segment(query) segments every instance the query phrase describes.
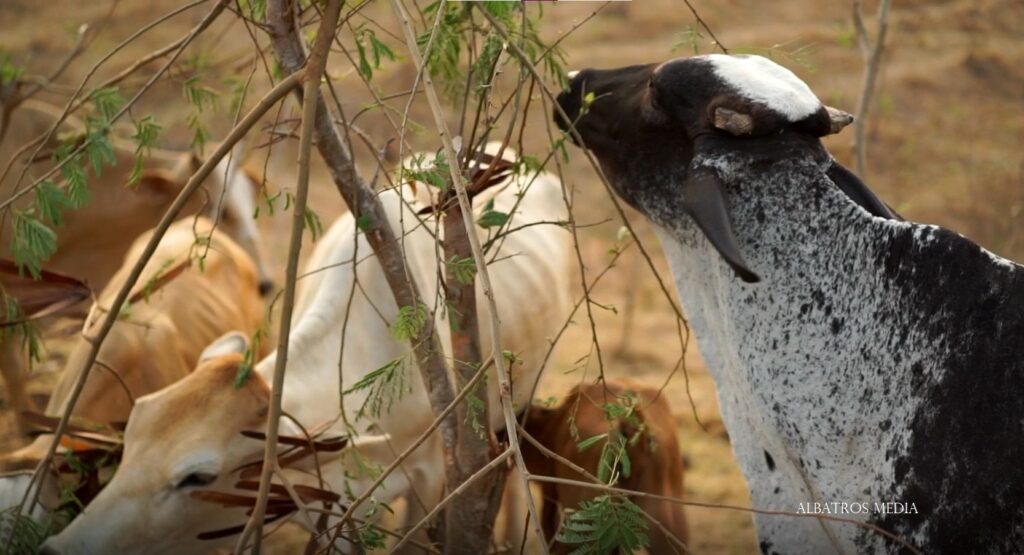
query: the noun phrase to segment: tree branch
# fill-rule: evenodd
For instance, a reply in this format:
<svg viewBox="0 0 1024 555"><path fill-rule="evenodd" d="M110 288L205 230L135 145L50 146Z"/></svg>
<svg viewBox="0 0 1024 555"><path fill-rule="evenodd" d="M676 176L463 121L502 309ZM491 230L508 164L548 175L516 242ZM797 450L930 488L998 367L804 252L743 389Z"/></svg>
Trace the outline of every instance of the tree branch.
<svg viewBox="0 0 1024 555"><path fill-rule="evenodd" d="M870 110L888 26L888 16L891 0L881 0L877 17L877 35L872 46L861 16L861 0L853 0L853 15L858 41L865 59L865 69L863 83L854 121L854 130L853 145L856 173L863 179L866 175L866 152L865 135L868 117Z"/></svg>
<svg viewBox="0 0 1024 555"><path fill-rule="evenodd" d="M236 545L235 553L242 553L250 536L255 533L253 551L259 554L262 535L262 530L274 467L277 466L277 445L289 344L291 324L294 305L296 280L299 270L299 257L305 223L313 132L317 115L317 92L329 55L329 49L335 26L340 16L342 0L329 0L319 26L315 44L306 66L303 78L304 97L299 147L297 185L287 263L285 289L279 327L280 328L271 393L271 406L268 415L264 455L256 504Z"/></svg>
<svg viewBox="0 0 1024 555"><path fill-rule="evenodd" d="M453 500L462 494L478 480L496 468L514 453L514 449L511 446L492 460L485 466L481 468L451 492L419 522L409 530L395 546L390 552L394 553L398 552L424 524L432 519L446 506Z"/></svg>
<svg viewBox="0 0 1024 555"><path fill-rule="evenodd" d="M409 276L401 248L388 222L378 198L357 171L347 148L336 128L321 94L317 91L316 97L317 113L314 132L316 145L340 194L352 212L379 262L399 308L424 306L416 285ZM410 341L417 364L423 378L434 413L439 415L455 396L448 381L447 367L440 341L435 332L433 318L429 318ZM283 68L287 71L294 71L302 66L305 57L302 42L298 34L292 4L287 0L267 0L267 20L274 49ZM454 418L442 424L442 434L447 445L454 442Z"/></svg>
<svg viewBox="0 0 1024 555"><path fill-rule="evenodd" d="M481 249L471 206L463 176L459 168L457 153L445 121L444 113L428 70L423 72L424 89L442 142L459 205L479 279L490 310L489 326L492 339L492 356L498 380L500 396L506 429L516 463L522 472L528 507L536 534L542 534L540 519L525 477L526 471L517 435L515 410L512 401L512 386L501 347L498 312L485 258ZM423 65L415 34L404 7L398 0L391 0L391 5L403 29L411 58L417 66ZM443 11L445 4L443 0L438 9ZM548 553L545 545L543 553Z"/></svg>

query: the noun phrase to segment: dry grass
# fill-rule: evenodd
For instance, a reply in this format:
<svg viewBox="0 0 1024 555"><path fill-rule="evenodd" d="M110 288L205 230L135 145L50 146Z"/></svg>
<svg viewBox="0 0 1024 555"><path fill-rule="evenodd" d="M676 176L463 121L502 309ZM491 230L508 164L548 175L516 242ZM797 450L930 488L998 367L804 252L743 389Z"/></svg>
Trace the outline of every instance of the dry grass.
<svg viewBox="0 0 1024 555"><path fill-rule="evenodd" d="M1017 0L904 0L893 7L888 46L880 76L880 89L869 127L867 183L907 218L951 227L1003 256L1024 260L1024 72L1024 43L1018 31L1024 27L1024 9ZM698 2L697 8L725 45L733 49L771 49L779 61L795 69L826 102L853 111L863 64L853 43L849 4L839 0L766 3L750 0L729 3ZM626 376L660 386L680 356L672 314L636 252L629 252L594 292L595 300L617 308L619 313L597 309L596 316L608 374ZM564 42L571 67L626 65L693 53L682 33L695 22L679 0L640 0L627 4L614 4ZM718 411L714 386L694 347L685 356L696 410L707 430L697 425L685 399L683 375L674 376L665 392L673 402L687 468L687 494L696 501L749 504L745 483L735 464ZM107 10L105 3L42 3L17 0L0 4L0 19L10 22L0 40L3 49L27 58L33 73L44 73L72 42L60 33ZM743 513L697 509L688 511L694 553L748 553L756 550L751 520ZM580 380L595 378L597 367L576 368L575 361L588 352L590 331L584 317L577 317L542 384L540 397L562 394ZM69 83L105 50L176 1L126 2L90 51L63 81ZM567 185L577 191L577 219L584 224L614 217L606 195L582 160L573 160L566 172ZM184 145L184 113L168 108L180 104L181 82L174 81L157 88L139 113L154 112L168 127L169 144ZM214 61L238 59L252 48L238 24L219 26L199 43ZM604 267L619 225L610 223L581 231L584 259L590 275ZM200 7L156 32L115 60L107 74L130 64L134 58L177 37L204 12ZM596 3L545 5L544 34L555 38L600 5ZM320 168L314 174L310 203L327 223L345 209ZM347 110L353 113L370 100L348 65L336 54L332 59ZM260 221L270 241L267 250L279 276L283 271L287 219L266 217ZM281 187L293 187L294 149L286 144L271 155L269 179ZM408 62L389 64L374 81L386 92L406 90L411 82ZM360 127L380 142L394 135L385 119L372 112L359 120ZM544 113L534 108L526 143L545 151ZM850 136L829 138L829 146L840 160L850 161ZM373 171L372 158L360 148L358 161L368 176ZM428 133L413 138L414 143L434 151L434 138ZM425 105L415 104L412 115L423 124L430 121ZM12 445L9 413L3 414L4 446ZM44 392L53 376L42 373L31 387ZM630 309L636 317L626 333L622 316ZM656 252L655 242L641 223L641 237ZM713 50L706 39L698 40L702 53ZM213 127L223 133L227 126L223 120ZM262 165L256 152L250 165ZM798 51L797 59L783 53Z"/></svg>

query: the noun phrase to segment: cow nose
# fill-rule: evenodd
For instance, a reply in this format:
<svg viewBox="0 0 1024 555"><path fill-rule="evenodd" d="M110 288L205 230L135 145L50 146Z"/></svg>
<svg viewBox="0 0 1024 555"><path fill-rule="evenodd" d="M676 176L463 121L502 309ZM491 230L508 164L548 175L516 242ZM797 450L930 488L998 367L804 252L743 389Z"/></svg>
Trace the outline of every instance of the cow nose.
<svg viewBox="0 0 1024 555"><path fill-rule="evenodd" d="M47 542L43 544L38 552L39 555L61 555L61 552L59 551Z"/></svg>

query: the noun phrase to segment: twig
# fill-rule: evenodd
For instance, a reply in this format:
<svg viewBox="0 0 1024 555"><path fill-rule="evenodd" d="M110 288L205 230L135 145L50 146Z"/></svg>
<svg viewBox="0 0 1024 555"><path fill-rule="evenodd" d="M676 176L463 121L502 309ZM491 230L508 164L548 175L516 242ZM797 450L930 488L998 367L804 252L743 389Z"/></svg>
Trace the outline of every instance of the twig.
<svg viewBox="0 0 1024 555"><path fill-rule="evenodd" d="M683 0L697 21L708 33L711 38L722 51L723 53L728 54L728 51L724 44L721 43L707 24L700 16L689 0Z"/></svg>
<svg viewBox="0 0 1024 555"><path fill-rule="evenodd" d="M308 60L303 77L304 97L298 160L298 175L286 273L285 291L279 325L280 329L272 386L271 406L267 419L267 431L260 485L255 506L235 548L235 553L242 553L250 536L256 531L252 553L260 553L261 531L270 490L271 478L276 461L277 445L292 317L294 305L296 277L299 271L299 259L305 222L309 180L312 141L317 109L316 95L329 55L330 41L334 34L334 27L340 16L342 0L329 0L317 34L316 42Z"/></svg>
<svg viewBox="0 0 1024 555"><path fill-rule="evenodd" d="M134 104L170 67L188 44L214 21L224 9L228 0L220 0L214 7L183 39L171 59L156 73L143 86L111 119L111 124L127 113ZM140 30L124 41L93 67L89 74L84 78L79 88L65 107L63 114L57 119L37 145L35 150L29 159L35 159L42 148L50 139L70 112L84 103L84 99L76 100L88 80L103 62L142 33L146 28ZM25 166L15 183L11 196L0 203L0 209L4 210L4 215L13 202L33 189L75 158L77 154L83 151L90 142L88 138L79 144L75 150L61 162L52 167L23 190L19 191L18 188L29 170L29 165ZM13 162L8 164L8 169ZM5 176L0 176L1 181Z"/></svg>
<svg viewBox="0 0 1024 555"><path fill-rule="evenodd" d="M312 507L309 507L298 493L289 479L288 479L280 465L279 459L275 456L271 459L273 467L272 472L277 475L290 498L297 508L296 512L303 523L309 530L316 530L316 525L309 513L314 511ZM316 455L316 451L314 448L313 452L314 458ZM319 463L317 465L319 471ZM264 509L266 502L264 501Z"/></svg>
<svg viewBox="0 0 1024 555"><path fill-rule="evenodd" d="M85 49L86 37L91 29L89 24L83 23L77 30L75 43L64 59L50 75L37 80L33 84L27 91L20 91L19 83L15 82L10 89L0 87L0 106L3 110L0 114L0 144L4 140L10 123L10 118L15 109L61 75L75 58L79 56ZM12 91L9 96L5 95L8 90Z"/></svg>
<svg viewBox="0 0 1024 555"><path fill-rule="evenodd" d="M510 446L515 458L516 464L523 472L523 485L526 489L527 504L537 534L542 534L540 519L525 477L526 470L516 431L516 417L511 395L512 386L501 347L499 314L485 258L481 249L471 206L463 176L459 169L457 154L429 71L424 71L423 76L424 89L444 147L451 177L463 218L481 286L490 310L489 324L492 341L492 356L498 380L500 399ZM391 0L391 4L403 29L411 58L419 66L422 62L414 31L403 5L397 0ZM438 9L444 10L443 0ZM548 553L545 545L544 554Z"/></svg>
<svg viewBox="0 0 1024 555"><path fill-rule="evenodd" d="M407 532L391 551L391 553L397 553L425 523L432 519L446 506L471 486L475 482L495 469L514 453L516 449L511 446L467 479L450 493L420 521Z"/></svg>
<svg viewBox="0 0 1024 555"><path fill-rule="evenodd" d="M861 14L861 0L853 0L853 17L859 44L865 59L865 69L863 83L854 121L854 131L853 144L856 172L862 179L866 175L866 155L865 132L881 58L884 48L888 25L888 16L891 0L881 0L877 17L877 35L872 47Z"/></svg>
<svg viewBox="0 0 1024 555"><path fill-rule="evenodd" d="M100 67L111 58L146 32L181 13L206 2L210 0L195 0L163 15L135 31L133 34L118 44L92 66L77 88L71 93L71 98L65 112L54 125L58 126L67 115L82 106L87 99L77 99L87 83ZM47 131L20 149L11 157L12 161L37 144L48 142L51 132ZM139 68L142 64L136 63L128 69L119 73L96 88L105 88L111 86ZM180 38L173 43L157 51L161 55L178 46L187 39L191 33ZM0 182L5 178L10 169L9 163L0 177ZM160 56L147 55L142 59L147 61ZM55 74L43 81L56 79ZM36 158L34 154L31 158Z"/></svg>
<svg viewBox="0 0 1024 555"><path fill-rule="evenodd" d="M244 117L183 187L154 230L150 239L112 303L97 334L92 339L90 349L54 434L55 440L48 450L46 455L37 467L19 509L23 512L31 491L31 485L37 481L51 464L61 437L66 431L72 413L98 355L99 348L121 313L121 309L167 230L176 219L190 197L215 168L222 158L228 154L235 143L243 137L270 108L290 92L299 81L301 75L293 74L284 79L263 97L261 101ZM30 512L38 503L39 491L35 492L28 507ZM8 538L8 546L13 538L14 528L12 525L11 534Z"/></svg>

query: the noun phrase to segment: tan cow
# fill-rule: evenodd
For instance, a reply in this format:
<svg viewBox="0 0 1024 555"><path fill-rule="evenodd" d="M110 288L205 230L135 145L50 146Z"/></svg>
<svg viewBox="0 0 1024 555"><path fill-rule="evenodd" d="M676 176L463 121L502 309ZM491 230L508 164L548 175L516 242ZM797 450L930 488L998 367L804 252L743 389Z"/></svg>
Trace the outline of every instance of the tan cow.
<svg viewBox="0 0 1024 555"><path fill-rule="evenodd" d="M628 439L640 434L627 448L631 469L629 476L621 476L616 487L678 498L683 498L683 464L677 441L675 421L668 403L656 390L632 382L611 380L607 385L592 384L575 387L559 407L553 408L532 407L525 429L545 447L596 476L602 451L600 443L580 451L577 447L579 441L604 434L619 435ZM541 489L543 497L541 521L549 543L559 528L563 509L577 509L582 501L592 499L602 494L598 490L562 484L542 483ZM687 529L682 505L637 497L635 503L683 543L687 541ZM581 480L587 480L562 463L548 457L528 442L523 441L523 455L530 474ZM649 522L650 553L662 555L678 552L678 548L657 525ZM611 402L626 404L636 403L633 417L611 420L607 419L604 404ZM555 543L552 553L569 553L575 546ZM575 436L572 430L573 422L577 431Z"/></svg>
<svg viewBox="0 0 1024 555"><path fill-rule="evenodd" d="M215 235L202 266L194 258L205 249L196 245L196 234L209 234L213 222L201 217L180 220L170 227L134 289L136 300L113 327L102 345L73 414L94 423L126 422L134 400L182 379L195 367L204 348L228 331L239 330L247 334L255 333L265 313L256 270L247 253L224 234ZM110 305L151 237L151 231L138 238L94 306L85 329L85 336L95 336ZM70 352L66 365L47 407L46 414L58 416L62 413L90 349L90 342L80 335ZM49 448L53 436L39 436L33 443L0 459L0 472L33 469ZM5 485L0 477L0 510L20 502L25 485L18 486L22 479L14 477ZM166 278L162 286L153 286L162 278Z"/></svg>
<svg viewBox="0 0 1024 555"><path fill-rule="evenodd" d="M62 225L55 230L58 238L57 250L43 267L84 281L95 291L101 291L119 267L134 239L156 224L200 163L192 153L154 149L147 154L141 180L134 187L126 187L135 162L135 143L113 138L115 164L103 168L100 176L89 175L90 202L81 209L65 211ZM253 220L254 205L254 184L237 168L239 160L225 158L204 184L203 190L194 194L181 216L203 213L220 216L220 227L230 234L255 262L262 290L270 290L270 280L261 262L258 231ZM20 147L46 132L60 114L60 110L43 102L28 100L13 113L7 138L0 145L0 165L6 165ZM16 413L31 408L24 391L24 354L15 340L0 341L0 369L7 387L9 401ZM0 199L7 200L14 194L16 183L33 149L14 160L12 169L0 184ZM12 218L7 214L0 226L0 257L10 257ZM30 165L29 174L18 188L23 188L52 165L49 156L42 156ZM81 132L85 124L71 116L59 129L65 134ZM28 207L35 197L29 193L12 204L15 209ZM58 142L54 140L42 150L50 154Z"/></svg>

